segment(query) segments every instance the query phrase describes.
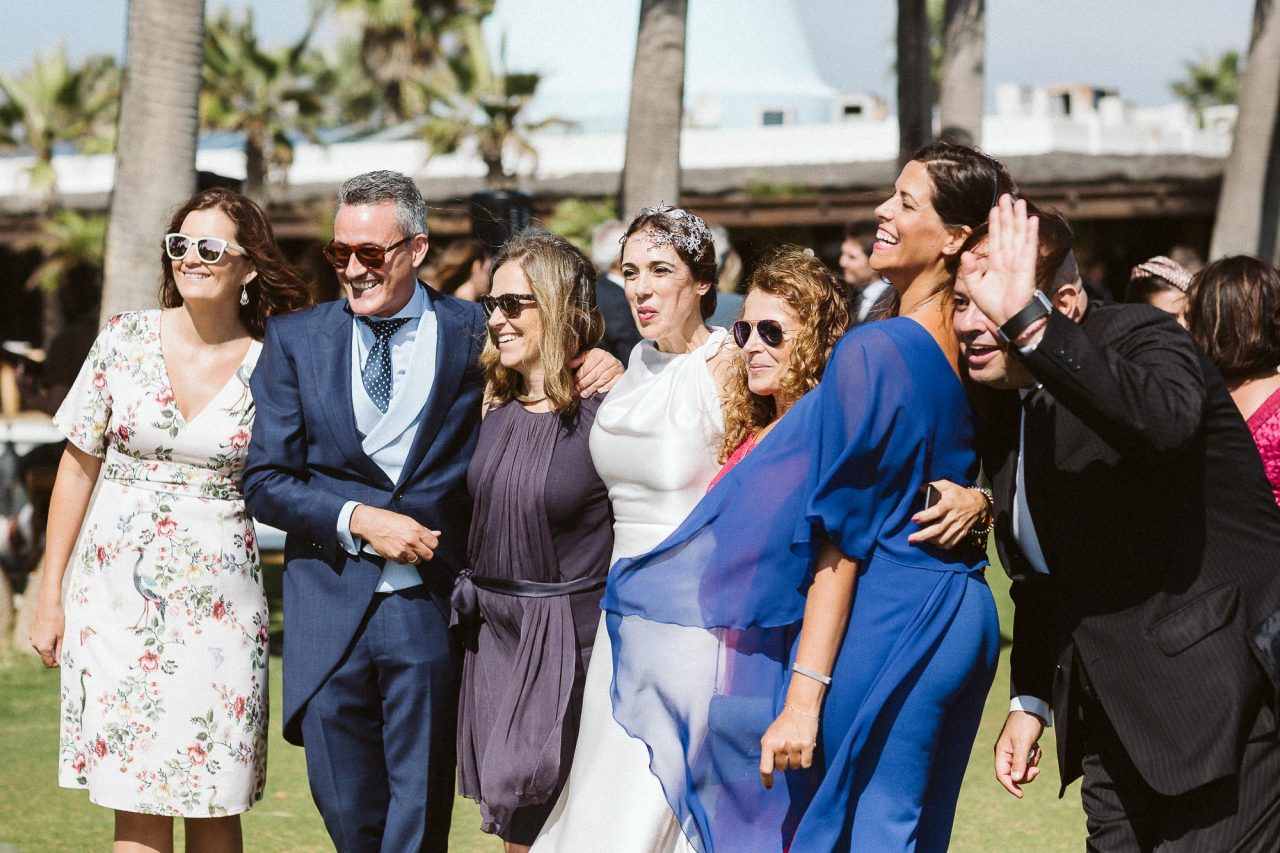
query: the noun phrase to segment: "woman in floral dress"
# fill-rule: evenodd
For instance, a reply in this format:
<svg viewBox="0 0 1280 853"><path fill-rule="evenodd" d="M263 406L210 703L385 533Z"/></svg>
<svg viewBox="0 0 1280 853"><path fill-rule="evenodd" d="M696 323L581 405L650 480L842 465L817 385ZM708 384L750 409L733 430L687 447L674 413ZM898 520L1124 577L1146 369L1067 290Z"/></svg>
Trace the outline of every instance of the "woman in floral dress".
<svg viewBox="0 0 1280 853"><path fill-rule="evenodd" d="M59 781L63 787L86 788L92 801L115 810L115 842L133 849L172 850L172 817L202 818L185 823L190 849L235 850L242 848L239 815L260 798L265 778L268 618L253 527L244 511L239 481L255 413L248 384L268 317L309 303L306 283L284 262L261 208L236 192L214 188L195 195L175 213L163 242L161 309L113 316L101 332L54 422L68 439L54 489L47 536L44 576L29 637L47 667L62 667Z"/></svg>

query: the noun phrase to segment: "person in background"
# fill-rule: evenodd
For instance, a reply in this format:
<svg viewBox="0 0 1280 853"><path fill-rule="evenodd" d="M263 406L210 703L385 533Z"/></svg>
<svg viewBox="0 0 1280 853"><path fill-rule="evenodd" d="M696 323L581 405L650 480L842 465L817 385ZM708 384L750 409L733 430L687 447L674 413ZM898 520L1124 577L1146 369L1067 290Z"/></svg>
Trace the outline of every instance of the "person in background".
<svg viewBox="0 0 1280 853"><path fill-rule="evenodd" d="M587 257L563 237L530 232L507 243L495 259L491 292L479 301L488 318L486 344L481 356L487 387L486 411L467 475L473 506L467 570L455 586L452 602L467 635L459 710L459 792L480 802L483 831L501 836L508 852L528 850L547 817L568 774L577 735L584 677L590 661L613 541L612 518L606 488L593 466L587 440L603 395L581 400L574 387L570 359L599 341L604 323L595 302L595 271Z"/></svg>
<svg viewBox="0 0 1280 853"><path fill-rule="evenodd" d="M596 297L598 306L604 318L605 328L601 346L626 365L635 346L642 338L624 292L621 270L621 239L626 229L625 224L615 219L596 225L592 232L592 260L598 274L596 285Z"/></svg>
<svg viewBox="0 0 1280 853"><path fill-rule="evenodd" d="M1129 303L1145 303L1150 304L1174 316L1182 326L1186 327L1187 291L1192 281L1192 272L1166 256L1156 256L1137 265L1132 269L1129 282L1126 288L1124 302Z"/></svg>
<svg viewBox="0 0 1280 853"><path fill-rule="evenodd" d="M1275 268L1257 259L1245 256L1235 256L1213 262L1195 276L1188 294L1187 324L1193 336L1210 357L1227 383L1232 399L1245 419L1259 451L1276 499L1280 503L1280 326L1280 275Z"/></svg>
<svg viewBox="0 0 1280 853"><path fill-rule="evenodd" d="M851 324L855 326L870 319L877 319L888 314L894 295L893 287L871 266L870 258L875 240L876 229L874 225L854 226L846 227L838 261L841 276L846 288L847 298L852 319Z"/></svg>
<svg viewBox="0 0 1280 853"><path fill-rule="evenodd" d="M482 242L473 238L455 239L448 245L434 265L433 281L442 294L473 302L488 291L491 260L489 251Z"/></svg>
<svg viewBox="0 0 1280 853"><path fill-rule="evenodd" d="M190 197L175 213L161 242L161 309L117 314L102 329L54 421L68 439L53 491L42 584L29 638L46 666L62 668L62 719L58 782L64 787L88 789L92 802L115 810L115 849L173 850L173 817L184 817L188 850L233 851L243 848L239 815L261 798L266 773L268 616L257 546L241 493L242 470L256 412L249 385L267 320L310 303L308 288L282 257L264 213L254 202L229 189L209 189ZM97 499L89 503L100 472Z"/></svg>
<svg viewBox="0 0 1280 853"><path fill-rule="evenodd" d="M710 225L716 250L717 288L718 293L716 311L708 321L709 326L727 328L739 317L743 306L744 296L737 290L742 274L742 259L730 243L728 230L721 225Z"/></svg>
<svg viewBox="0 0 1280 853"><path fill-rule="evenodd" d="M1185 268L1193 275L1199 272L1204 266L1204 262L1199 252L1193 247L1183 244L1179 244L1170 248L1168 256L1171 260Z"/></svg>

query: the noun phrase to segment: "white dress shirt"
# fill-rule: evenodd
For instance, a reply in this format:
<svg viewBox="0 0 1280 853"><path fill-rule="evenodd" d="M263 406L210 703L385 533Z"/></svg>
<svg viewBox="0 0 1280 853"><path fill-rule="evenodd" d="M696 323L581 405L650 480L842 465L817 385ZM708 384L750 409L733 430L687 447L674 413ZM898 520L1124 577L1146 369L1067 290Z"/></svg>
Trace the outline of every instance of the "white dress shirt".
<svg viewBox="0 0 1280 853"><path fill-rule="evenodd" d="M1025 441L1026 411L1024 407L1021 412L1020 421L1018 457L1015 479L1015 498L1012 513L1012 525L1014 538L1023 554L1037 573L1050 574L1046 563L1026 498L1024 461L1026 452ZM1049 726L1053 723L1051 706L1043 699L1028 695L1020 695L1012 698L1010 710L1020 710L1040 716ZM1041 386L1019 390L1019 394L1024 403L1028 396Z"/></svg>

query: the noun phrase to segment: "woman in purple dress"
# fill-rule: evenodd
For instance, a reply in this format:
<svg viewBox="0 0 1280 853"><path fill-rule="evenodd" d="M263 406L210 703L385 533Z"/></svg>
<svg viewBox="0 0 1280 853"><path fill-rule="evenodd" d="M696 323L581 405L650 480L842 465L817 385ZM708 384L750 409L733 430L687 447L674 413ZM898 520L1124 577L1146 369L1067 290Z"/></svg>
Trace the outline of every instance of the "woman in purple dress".
<svg viewBox="0 0 1280 853"><path fill-rule="evenodd" d="M501 836L508 851L526 850L544 823L567 776L576 738L583 682L592 649L613 540L607 489L593 468L587 441L602 395L580 401L569 364L571 357L600 341L604 323L596 304L594 268L586 257L561 236L534 233L515 238L494 261L490 294L479 299L487 315L489 338L480 360L489 380L486 413L467 477L474 504L468 550L469 569L455 587L454 606L467 631L458 731L459 792L480 802L483 831Z"/></svg>

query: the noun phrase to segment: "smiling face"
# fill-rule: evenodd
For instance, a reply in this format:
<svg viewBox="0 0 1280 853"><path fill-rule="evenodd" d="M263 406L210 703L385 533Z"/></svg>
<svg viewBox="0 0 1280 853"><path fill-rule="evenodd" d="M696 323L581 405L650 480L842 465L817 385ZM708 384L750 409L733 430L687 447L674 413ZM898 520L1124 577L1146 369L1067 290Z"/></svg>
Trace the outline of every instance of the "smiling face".
<svg viewBox="0 0 1280 853"><path fill-rule="evenodd" d="M1012 357L996 336L996 327L971 300L963 278L957 278L953 294L953 330L960 344L960 355L966 366L970 377L978 383L999 389L1025 388L1034 385L1034 378L1021 362ZM973 251L982 272L986 272L986 257L983 245Z"/></svg>
<svg viewBox="0 0 1280 853"><path fill-rule="evenodd" d="M184 302L220 302L237 303L243 285L258 275L252 261L228 246L216 263L211 264L201 260L193 243L182 260L170 260L176 287ZM191 211L183 220L180 227L182 233L194 238L211 237L234 243L238 241L234 222L225 212L215 208Z"/></svg>
<svg viewBox="0 0 1280 853"><path fill-rule="evenodd" d="M353 252L345 268L336 270L338 279L354 315L390 317L402 309L409 301L417 285L416 270L426 256L428 241L424 234L416 234L408 241L386 253L383 264L377 269L368 269ZM396 222L394 201L387 201L376 204L340 206L334 219L334 241L352 246L367 244L386 247L409 235L403 234Z"/></svg>
<svg viewBox="0 0 1280 853"><path fill-rule="evenodd" d="M509 316L500 308L495 308L488 320L488 329L491 339L499 351L501 364L508 369L518 372L525 380L525 388L528 393L541 393L543 369L540 350L542 333L541 313L535 303L523 302L515 317ZM514 260L505 263L494 272L491 296L498 297L505 295L533 295L532 287L520 264Z"/></svg>
<svg viewBox="0 0 1280 853"><path fill-rule="evenodd" d="M626 294L642 338L656 342L662 351L677 351L685 347L703 325L700 309L700 298L710 285L695 280L690 269L669 241L652 240L650 231L639 231L628 239L622 250L622 270Z"/></svg>
<svg viewBox="0 0 1280 853"><path fill-rule="evenodd" d="M875 209L878 225L876 239L869 265L902 290L914 279L931 269L944 270L944 254L957 251L964 235L957 229L947 228L933 206L933 184L925 163L913 160L906 164L895 183L894 194Z"/></svg>
<svg viewBox="0 0 1280 853"><path fill-rule="evenodd" d="M794 336L799 325L799 318L783 298L755 289L748 294L744 302L742 319L753 324L751 335L742 350L742 356L747 369L747 385L752 393L761 396L775 396L782 390L784 380L789 373L791 354ZM771 347L764 342L756 326L762 320L776 321L783 328L784 336L782 343L776 347Z"/></svg>

